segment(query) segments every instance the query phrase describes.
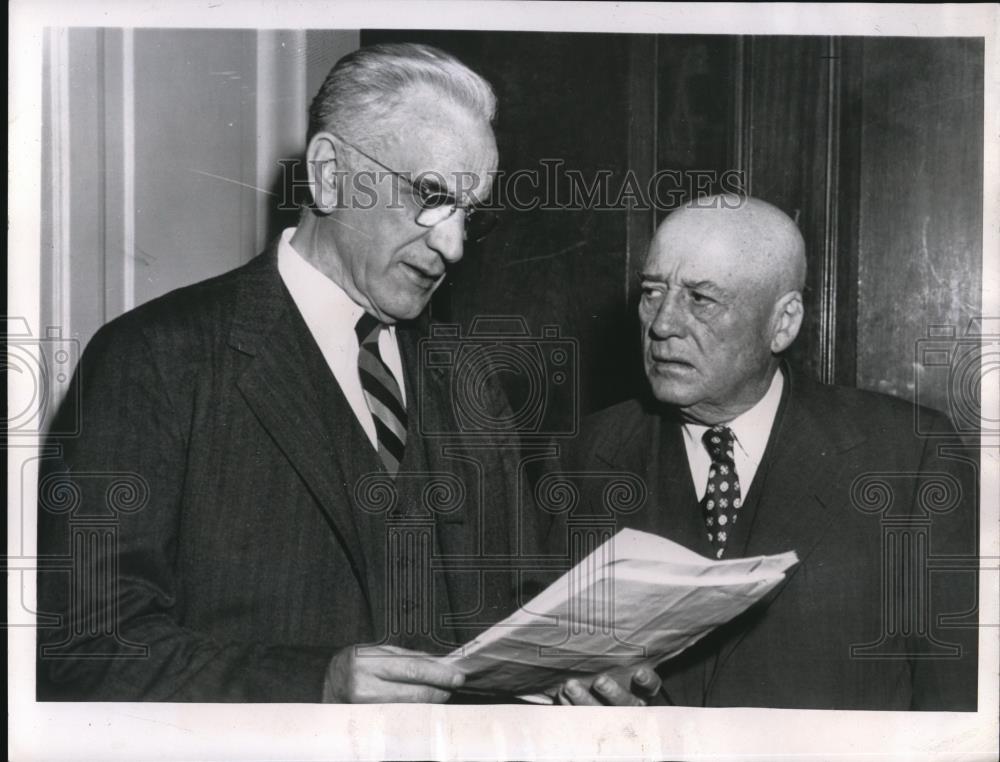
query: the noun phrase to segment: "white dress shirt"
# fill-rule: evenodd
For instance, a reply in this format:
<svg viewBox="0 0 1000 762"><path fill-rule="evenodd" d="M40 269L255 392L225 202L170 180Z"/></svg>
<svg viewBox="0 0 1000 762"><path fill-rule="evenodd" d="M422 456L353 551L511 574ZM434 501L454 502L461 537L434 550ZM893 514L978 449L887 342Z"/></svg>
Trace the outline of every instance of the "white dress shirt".
<svg viewBox="0 0 1000 762"><path fill-rule="evenodd" d="M782 371L777 370L766 393L754 406L726 424L732 430L735 437L734 456L735 466L741 487L741 493L745 501L763 456L779 407L784 383ZM700 503L706 490L711 461L711 457L702 440L705 431L711 427L686 422L683 426L685 448L697 497Z"/></svg>
<svg viewBox="0 0 1000 762"><path fill-rule="evenodd" d="M297 252L290 242L296 228L287 228L282 233L278 246L278 271L323 355L325 360L372 445L377 450L377 435L373 418L368 407L361 384L358 367L359 345L355 329L356 324L364 312L363 308L355 303L341 287L318 270ZM381 356L399 385L404 404L406 397L401 361L394 326L390 326L379 335L379 349Z"/></svg>

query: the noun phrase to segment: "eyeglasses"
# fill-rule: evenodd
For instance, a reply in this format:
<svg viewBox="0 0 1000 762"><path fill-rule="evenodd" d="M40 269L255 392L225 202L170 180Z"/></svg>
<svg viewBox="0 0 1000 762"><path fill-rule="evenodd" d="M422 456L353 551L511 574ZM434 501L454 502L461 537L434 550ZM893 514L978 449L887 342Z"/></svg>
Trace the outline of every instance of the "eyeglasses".
<svg viewBox="0 0 1000 762"><path fill-rule="evenodd" d="M398 172L336 133L328 130L331 135L351 149L409 186L420 208L416 221L421 226L431 228L443 222L460 210L464 212L464 240L478 242L487 236L496 225L498 218L493 211L472 205L461 205L455 195L434 180L433 173L424 173L417 177L415 181L410 179L409 173Z"/></svg>

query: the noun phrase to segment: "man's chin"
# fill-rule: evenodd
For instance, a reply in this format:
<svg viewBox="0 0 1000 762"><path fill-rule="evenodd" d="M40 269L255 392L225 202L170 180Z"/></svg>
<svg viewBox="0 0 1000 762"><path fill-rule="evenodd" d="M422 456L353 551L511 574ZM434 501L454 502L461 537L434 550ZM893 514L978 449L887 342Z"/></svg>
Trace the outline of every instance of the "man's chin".
<svg viewBox="0 0 1000 762"><path fill-rule="evenodd" d="M683 383L675 379L665 377L659 374L649 374L650 387L654 398L661 403L677 407L683 408L696 402L698 398L697 390L691 385Z"/></svg>
<svg viewBox="0 0 1000 762"><path fill-rule="evenodd" d="M408 321L416 319L427 309L428 300L420 303L400 305L398 304L386 305L381 311L381 315L383 322L389 324Z"/></svg>
<svg viewBox="0 0 1000 762"><path fill-rule="evenodd" d="M383 293L373 293L374 300L386 316L397 322L401 322L416 319L425 311L440 282L430 284L416 283L404 278L397 278L386 284Z"/></svg>

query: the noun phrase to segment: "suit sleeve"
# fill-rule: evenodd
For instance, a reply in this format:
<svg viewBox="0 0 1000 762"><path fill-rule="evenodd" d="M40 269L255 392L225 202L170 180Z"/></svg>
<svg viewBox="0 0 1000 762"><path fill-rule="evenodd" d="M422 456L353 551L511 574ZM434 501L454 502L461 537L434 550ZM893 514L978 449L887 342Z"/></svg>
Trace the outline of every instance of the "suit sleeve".
<svg viewBox="0 0 1000 762"><path fill-rule="evenodd" d="M957 647L958 653L918 657L912 660L912 710L974 711L977 705L978 683L978 569L979 448L961 441L946 418L939 415L935 429L937 436L928 437L924 443L917 492L914 497L914 509L918 517L930 517L929 578L929 633L914 633L911 652L919 654L928 652L928 639L949 648ZM933 652L940 654L942 650L939 645Z"/></svg>
<svg viewBox="0 0 1000 762"><path fill-rule="evenodd" d="M88 347L60 416L79 416L79 436L56 444L60 455L43 466L39 487L39 550L50 569L39 573L38 699L46 700L284 701L293 702L320 701L325 668L335 649L280 646L249 642L226 642L181 626L182 584L211 584L211 580L180 580L175 569L186 467L189 414L184 414L182 378L164 376L155 357L174 350L155 348L134 321L117 322L102 329ZM186 358L180 357L170 367L182 367Z"/></svg>

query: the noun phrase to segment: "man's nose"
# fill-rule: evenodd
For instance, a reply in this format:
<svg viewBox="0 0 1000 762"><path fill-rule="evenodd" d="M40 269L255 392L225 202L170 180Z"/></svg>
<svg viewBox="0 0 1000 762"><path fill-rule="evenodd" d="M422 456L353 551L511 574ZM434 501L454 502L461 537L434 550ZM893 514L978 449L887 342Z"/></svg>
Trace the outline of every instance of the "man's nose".
<svg viewBox="0 0 1000 762"><path fill-rule="evenodd" d="M679 296L673 293L668 293L663 298L650 324L649 330L653 338L660 340L686 335L688 315L681 302Z"/></svg>
<svg viewBox="0 0 1000 762"><path fill-rule="evenodd" d="M459 209L445 219L433 226L427 236L427 244L443 258L449 264L457 262L462 258L464 251L465 217L465 212Z"/></svg>

